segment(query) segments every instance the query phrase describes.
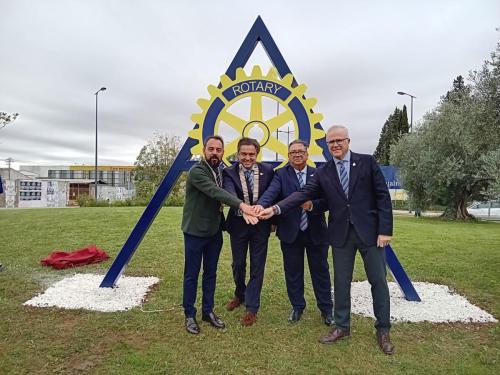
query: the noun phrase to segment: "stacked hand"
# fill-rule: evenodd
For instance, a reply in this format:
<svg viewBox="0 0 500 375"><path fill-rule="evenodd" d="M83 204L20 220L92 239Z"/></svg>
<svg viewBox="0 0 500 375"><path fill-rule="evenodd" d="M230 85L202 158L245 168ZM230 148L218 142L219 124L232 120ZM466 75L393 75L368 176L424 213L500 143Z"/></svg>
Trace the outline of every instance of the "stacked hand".
<svg viewBox="0 0 500 375"><path fill-rule="evenodd" d="M241 203L239 207L242 212L244 220L248 224L256 225L260 220L266 220L274 215L272 208L263 209L265 208L260 205L255 205L251 206L245 203ZM268 215L270 211L271 215Z"/></svg>
<svg viewBox="0 0 500 375"><path fill-rule="evenodd" d="M274 211L272 207L270 207L265 209L261 211L260 210L259 216L258 216L260 220L266 220L274 216Z"/></svg>

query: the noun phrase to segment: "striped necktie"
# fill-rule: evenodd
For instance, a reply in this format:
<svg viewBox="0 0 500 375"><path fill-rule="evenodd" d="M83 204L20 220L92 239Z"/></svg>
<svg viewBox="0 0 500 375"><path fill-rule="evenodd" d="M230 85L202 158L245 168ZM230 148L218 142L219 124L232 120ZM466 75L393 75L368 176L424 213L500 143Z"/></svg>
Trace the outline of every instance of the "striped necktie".
<svg viewBox="0 0 500 375"><path fill-rule="evenodd" d="M218 187L222 187L222 178L220 169L217 167L212 167L212 171L213 171L215 177L215 181Z"/></svg>
<svg viewBox="0 0 500 375"><path fill-rule="evenodd" d="M301 231L305 231L307 229L308 225L308 219L306 211L303 209L301 210L300 225L300 229ZM299 172L297 173L298 177L299 186L302 187L305 185L304 179L303 178L304 172Z"/></svg>
<svg viewBox="0 0 500 375"><path fill-rule="evenodd" d="M216 175L216 183L218 187L222 187L222 182L221 173L219 169L218 169L215 171Z"/></svg>
<svg viewBox="0 0 500 375"><path fill-rule="evenodd" d="M344 162L343 161L339 161L337 162L340 167L340 168L339 172L341 185L345 194L346 197L348 197L349 184L347 172L344 166Z"/></svg>
<svg viewBox="0 0 500 375"><path fill-rule="evenodd" d="M254 187L253 180L253 170L245 170L244 172L247 184L248 195L251 203L253 203L253 191Z"/></svg>

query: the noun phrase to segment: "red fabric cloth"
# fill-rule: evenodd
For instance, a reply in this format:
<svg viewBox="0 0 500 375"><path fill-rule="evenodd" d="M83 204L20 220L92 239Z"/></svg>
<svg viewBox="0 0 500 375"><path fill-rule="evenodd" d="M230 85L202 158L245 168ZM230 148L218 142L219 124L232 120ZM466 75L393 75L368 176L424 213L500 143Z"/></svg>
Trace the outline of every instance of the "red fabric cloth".
<svg viewBox="0 0 500 375"><path fill-rule="evenodd" d="M96 245L89 245L89 246L69 252L65 252L56 250L52 252L45 258L40 261L42 265L50 266L56 269L61 269L85 265L88 264L97 263L108 259L109 257L106 252L96 247Z"/></svg>

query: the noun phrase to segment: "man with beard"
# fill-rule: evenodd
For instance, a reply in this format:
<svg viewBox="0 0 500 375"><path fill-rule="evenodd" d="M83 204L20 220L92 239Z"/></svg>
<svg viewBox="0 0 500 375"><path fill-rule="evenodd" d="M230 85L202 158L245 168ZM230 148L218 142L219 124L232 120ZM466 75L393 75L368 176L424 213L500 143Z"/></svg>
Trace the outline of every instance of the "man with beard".
<svg viewBox="0 0 500 375"><path fill-rule="evenodd" d="M256 316L260 306L260 298L263 282L270 230L270 223L265 221L253 226L245 222L238 211L230 208L225 228L230 233L233 277L235 284L235 294L226 307L230 312L243 303L246 305L246 312L241 321L242 326L252 326L256 321ZM254 204L267 188L273 177L274 172L272 166L256 162L260 149L260 145L256 139L244 137L238 141L237 149L239 162L228 168L224 169L224 188L230 193L250 205ZM248 251L250 255L250 269L248 282L246 285L246 261Z"/></svg>
<svg viewBox="0 0 500 375"><path fill-rule="evenodd" d="M202 292L202 320L207 322L216 328L224 328L226 324L213 312L216 281L216 273L219 256L222 246L222 227L224 220L222 203L226 204L233 208L240 209L246 222L254 224L258 221L252 208L241 200L222 189L222 181L221 172L218 168L224 153L224 142L220 136L214 135L206 138L204 142L203 158L189 170L186 185L186 193L185 204L183 208L182 229L184 234L185 252L185 257L183 291L183 304L185 315L185 329L192 334L198 334L200 329L196 319L196 310L194 306L196 299L198 279L201 266L203 260Z"/></svg>

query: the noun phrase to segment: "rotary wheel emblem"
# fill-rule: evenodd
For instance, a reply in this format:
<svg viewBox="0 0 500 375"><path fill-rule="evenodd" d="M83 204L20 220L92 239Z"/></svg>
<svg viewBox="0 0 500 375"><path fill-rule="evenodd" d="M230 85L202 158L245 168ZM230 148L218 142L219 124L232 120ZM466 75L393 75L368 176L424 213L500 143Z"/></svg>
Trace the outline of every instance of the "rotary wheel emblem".
<svg viewBox="0 0 500 375"><path fill-rule="evenodd" d="M293 77L290 73L280 80L276 68L271 68L267 75L263 75L259 66L253 66L252 73L249 77L242 68L237 68L235 81L226 75L221 75L221 88L211 85L207 88L211 99L200 99L196 102L203 109L201 113L194 114L190 117L197 125L189 133L190 137L198 140L198 144L191 148L191 154L196 155L203 155L203 139L214 134L219 134L222 124L226 124L239 135L233 139L226 140L224 162L229 165L227 157L237 151L237 144L240 137L249 136L251 131L257 128L260 135L258 140L262 150L266 149L281 155L285 159L279 167L287 163L288 151L288 145L283 143L273 136L276 131L286 124L293 123L294 138L309 142L309 156L322 155L322 148L316 144L316 140L323 138L325 134L323 130L315 127L323 118L322 114L312 112L312 107L316 104L317 100L313 98L303 98L307 87L303 84L293 87ZM279 103L285 110L264 119L263 102L264 96ZM250 99L249 114L243 116L232 109L238 107L238 103L247 98ZM314 162L310 158L307 163L314 166ZM262 151L259 155L259 161L262 156Z"/></svg>

